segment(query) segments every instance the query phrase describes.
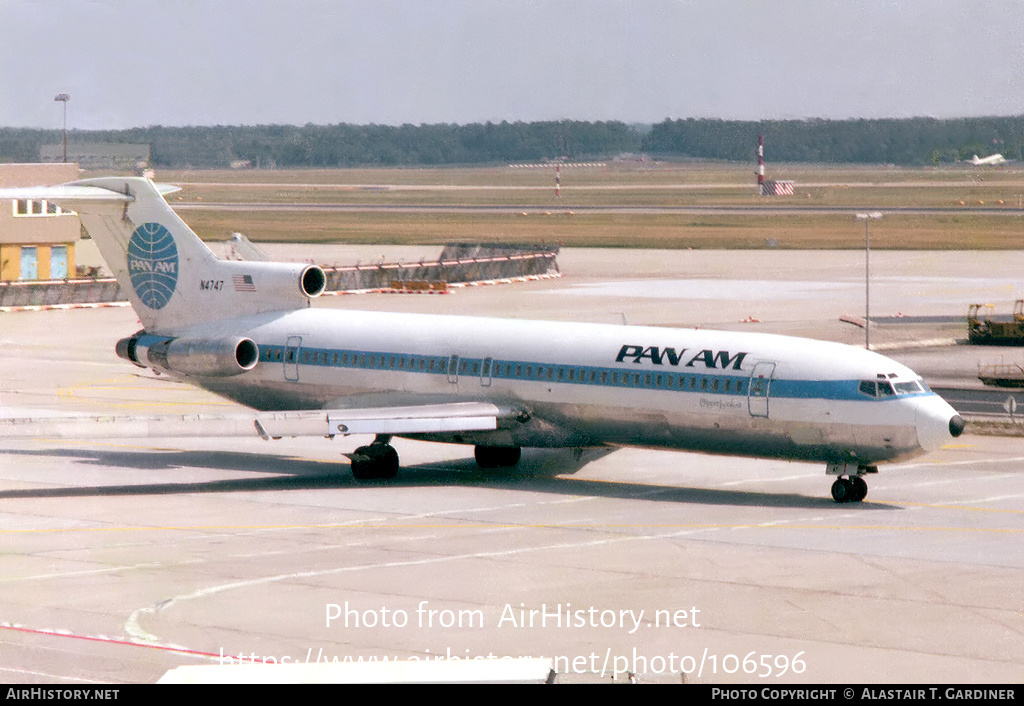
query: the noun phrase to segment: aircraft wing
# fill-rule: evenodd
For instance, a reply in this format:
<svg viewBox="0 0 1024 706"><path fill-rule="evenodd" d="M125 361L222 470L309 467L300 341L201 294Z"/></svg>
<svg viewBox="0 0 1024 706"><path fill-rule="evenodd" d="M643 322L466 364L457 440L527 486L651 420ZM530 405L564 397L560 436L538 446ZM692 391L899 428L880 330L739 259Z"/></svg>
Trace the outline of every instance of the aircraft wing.
<svg viewBox="0 0 1024 706"><path fill-rule="evenodd" d="M262 412L160 416L69 416L0 418L0 438L42 438L55 439L213 437L259 436L264 439L287 437L316 436L326 437L353 434L381 434L396 435L443 432L495 430L499 418L508 414L493 404L479 402L456 402L413 406L286 412Z"/></svg>

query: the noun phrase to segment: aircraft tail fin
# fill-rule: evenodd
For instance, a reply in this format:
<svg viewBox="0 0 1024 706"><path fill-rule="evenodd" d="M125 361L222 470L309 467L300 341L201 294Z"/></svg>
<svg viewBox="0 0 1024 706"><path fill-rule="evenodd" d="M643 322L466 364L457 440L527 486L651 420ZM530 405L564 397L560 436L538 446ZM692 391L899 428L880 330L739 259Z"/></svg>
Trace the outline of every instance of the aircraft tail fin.
<svg viewBox="0 0 1024 706"><path fill-rule="evenodd" d="M1 190L0 198L43 198L78 212L82 224L94 241L149 333L174 336L197 325L225 318L303 307L322 292L327 279L319 267L300 264L219 260L167 203L163 195L179 190L137 177L106 177L73 182L62 186Z"/></svg>

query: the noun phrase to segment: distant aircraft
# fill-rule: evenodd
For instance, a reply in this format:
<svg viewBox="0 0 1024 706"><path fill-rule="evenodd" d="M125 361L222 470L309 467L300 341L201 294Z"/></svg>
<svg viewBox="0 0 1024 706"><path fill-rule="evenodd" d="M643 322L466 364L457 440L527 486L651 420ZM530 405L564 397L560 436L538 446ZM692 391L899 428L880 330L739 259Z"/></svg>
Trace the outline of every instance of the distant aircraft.
<svg viewBox="0 0 1024 706"><path fill-rule="evenodd" d="M1006 164L1008 160L1001 154L994 154L984 158L980 158L975 154L972 158L971 163L975 166L994 166Z"/></svg>
<svg viewBox="0 0 1024 706"><path fill-rule="evenodd" d="M0 437L199 436L249 435L264 438L374 434L375 440L348 453L356 479L391 478L400 470L392 436L474 445L477 463L484 468L516 466L522 447L599 447L636 446L825 463L836 502L862 501L868 491L864 475L877 472L877 464L913 457L962 434L965 422L911 370L875 353L839 344L777 335L309 308L326 284L323 270L309 265L217 259L168 205L162 195L177 190L140 178L108 177L49 187L0 190L0 198L41 198L76 211L129 297L145 328L117 343L116 354L136 365L170 374L254 409L253 413L136 418L59 418L0 421Z"/></svg>

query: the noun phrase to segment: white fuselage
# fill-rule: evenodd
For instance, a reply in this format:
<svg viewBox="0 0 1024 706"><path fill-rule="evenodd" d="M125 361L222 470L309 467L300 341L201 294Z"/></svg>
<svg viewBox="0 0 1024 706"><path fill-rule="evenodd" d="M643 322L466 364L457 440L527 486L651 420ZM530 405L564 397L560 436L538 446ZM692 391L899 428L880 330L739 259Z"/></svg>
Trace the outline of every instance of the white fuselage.
<svg viewBox="0 0 1024 706"><path fill-rule="evenodd" d="M220 321L215 328L199 326L189 333L196 336L245 335L259 344L260 362L253 370L234 377L191 380L213 391L260 410L290 410L422 404L460 400L487 400L506 410L515 421L500 425L497 431L438 434L423 438L495 446L559 446L630 445L868 465L917 455L949 438L948 424L955 411L926 388L914 372L878 354L838 344L782 336L715 331L308 309Z"/></svg>

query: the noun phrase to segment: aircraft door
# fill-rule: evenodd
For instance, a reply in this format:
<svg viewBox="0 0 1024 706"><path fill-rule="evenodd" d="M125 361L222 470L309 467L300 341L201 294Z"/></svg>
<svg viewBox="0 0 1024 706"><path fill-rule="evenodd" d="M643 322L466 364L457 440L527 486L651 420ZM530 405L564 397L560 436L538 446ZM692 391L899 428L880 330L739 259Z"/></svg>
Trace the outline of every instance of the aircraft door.
<svg viewBox="0 0 1024 706"><path fill-rule="evenodd" d="M460 359L457 354L452 354L449 359L448 365L447 376L448 382L452 384L458 384Z"/></svg>
<svg viewBox="0 0 1024 706"><path fill-rule="evenodd" d="M769 391L776 363L762 361L757 363L752 371L748 387L748 408L750 416L769 418Z"/></svg>
<svg viewBox="0 0 1024 706"><path fill-rule="evenodd" d="M298 382L299 378L299 359L301 347L302 336L289 336L286 343L283 357L284 379L291 382Z"/></svg>
<svg viewBox="0 0 1024 706"><path fill-rule="evenodd" d="M485 357L482 363L480 374L480 382L481 386L487 387L491 386L492 378L493 358L489 357Z"/></svg>

